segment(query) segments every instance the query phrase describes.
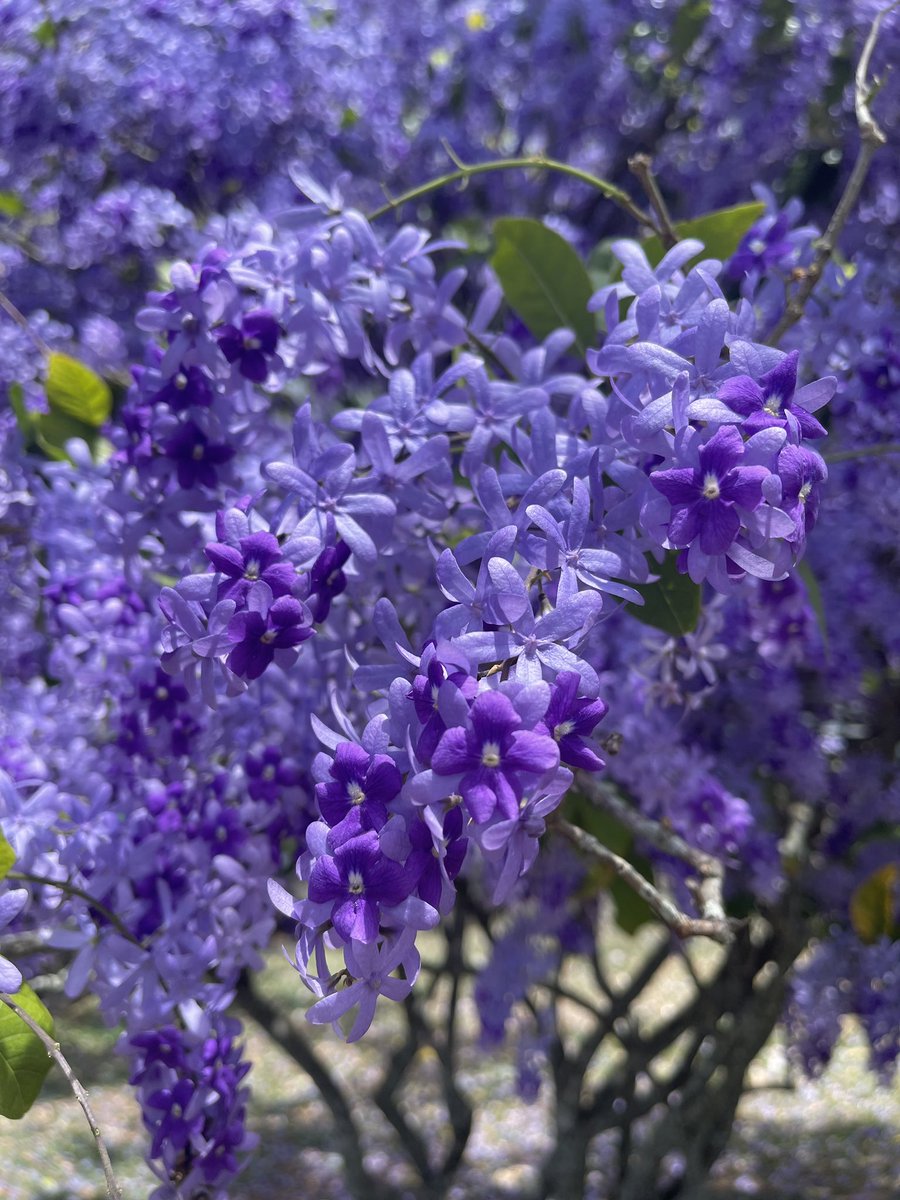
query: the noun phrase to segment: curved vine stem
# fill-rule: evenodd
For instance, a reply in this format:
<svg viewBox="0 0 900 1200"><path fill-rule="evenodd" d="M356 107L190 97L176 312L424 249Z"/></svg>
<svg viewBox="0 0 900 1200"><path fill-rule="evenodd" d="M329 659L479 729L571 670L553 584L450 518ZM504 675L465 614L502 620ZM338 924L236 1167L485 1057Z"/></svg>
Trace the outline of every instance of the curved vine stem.
<svg viewBox="0 0 900 1200"><path fill-rule="evenodd" d="M31 1016L16 1003L13 996L0 992L0 1001L9 1007L25 1023L44 1045L49 1055L59 1066L69 1083L90 1127L101 1161L106 1181L107 1189L110 1200L122 1200L122 1192L115 1175L107 1149L96 1117L90 1104L86 1090L75 1075L69 1063L62 1053L60 1046Z"/></svg>
<svg viewBox="0 0 900 1200"><path fill-rule="evenodd" d="M466 183L475 175L511 170L543 170L567 175L597 190L640 224L660 233L654 217L635 203L625 191L610 182L572 165L541 155L505 158L470 164L463 162L444 141L444 147L457 169L412 188L396 197L389 197L386 203L368 214L369 220L373 220L406 204L455 183Z"/></svg>
<svg viewBox="0 0 900 1200"><path fill-rule="evenodd" d="M838 240L859 199L875 153L887 143L887 138L871 112L870 103L877 89L869 79L870 62L883 24L888 15L900 6L900 0L896 0L878 12L872 24L857 65L855 76L855 114L861 138L860 148L853 169L823 236L817 241L815 255L796 292L789 301L781 318L769 336L769 345L777 345L781 339L802 317L806 304L819 281L836 248Z"/></svg>

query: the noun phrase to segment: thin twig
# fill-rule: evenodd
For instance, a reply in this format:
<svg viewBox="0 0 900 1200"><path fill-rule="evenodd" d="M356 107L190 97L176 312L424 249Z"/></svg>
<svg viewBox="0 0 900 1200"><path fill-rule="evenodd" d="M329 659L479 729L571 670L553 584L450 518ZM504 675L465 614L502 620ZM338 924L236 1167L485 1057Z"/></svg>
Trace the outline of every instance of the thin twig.
<svg viewBox="0 0 900 1200"><path fill-rule="evenodd" d="M667 250L677 244L679 238L652 169L652 159L648 154L639 153L628 158L628 168L640 181L647 195L656 218L655 230Z"/></svg>
<svg viewBox="0 0 900 1200"><path fill-rule="evenodd" d="M701 916L705 919L724 923L725 915L722 893L724 878L724 866L718 859L690 845L676 833L631 807L608 786L587 773L580 773L578 777L578 789L593 803L611 814L632 833L672 857L682 860L694 868L701 878L695 889Z"/></svg>
<svg viewBox="0 0 900 1200"><path fill-rule="evenodd" d="M62 1053L59 1044L23 1009L18 1005L12 996L6 993L0 993L0 1000L16 1013L42 1042L51 1058L56 1062L66 1077L91 1129L103 1168L110 1200L122 1200L122 1193L111 1164L110 1158L96 1117L90 1104L87 1093L75 1075L70 1065Z"/></svg>
<svg viewBox="0 0 900 1200"><path fill-rule="evenodd" d="M900 443L895 442L856 448L842 451L838 451L823 455L826 463L837 463L871 457L877 457L900 453Z"/></svg>
<svg viewBox="0 0 900 1200"><path fill-rule="evenodd" d="M836 248L839 237L857 204L875 154L888 140L875 119L869 107L873 91L868 75L871 58L878 40L883 22L889 14L900 6L900 0L895 1L878 12L872 24L857 65L855 76L855 114L861 137L861 144L853 169L824 234L817 242L813 261L805 272L803 280L768 339L769 345L777 345L786 332L794 326L802 317L806 304L822 275Z"/></svg>
<svg viewBox="0 0 900 1200"><path fill-rule="evenodd" d="M705 936L722 944L728 944L734 940L734 929L730 920L714 918L693 918L684 913L673 903L665 897L629 862L612 851L591 834L560 817L552 821L552 826L577 847L611 868L656 914L679 937Z"/></svg>
<svg viewBox="0 0 900 1200"><path fill-rule="evenodd" d="M386 203L368 214L368 219L373 220L410 202L457 182L466 182L475 175L499 171L519 169L553 171L577 179L600 192L640 224L660 233L653 216L638 206L626 192L606 180L566 163L539 155L506 158L471 164L464 163L445 146L458 169L417 186L393 198L389 197Z"/></svg>
<svg viewBox="0 0 900 1200"><path fill-rule="evenodd" d="M59 880L26 872L13 871L8 872L6 878L18 881L53 887L63 892L80 898L107 921L124 937L130 942L141 949L147 949L146 945L136 938L119 917L106 906L79 887L65 880Z"/></svg>
<svg viewBox="0 0 900 1200"><path fill-rule="evenodd" d="M50 349L31 326L28 320L13 302L4 293L0 291L0 306L6 313L32 340L40 351L46 355L50 355Z"/></svg>

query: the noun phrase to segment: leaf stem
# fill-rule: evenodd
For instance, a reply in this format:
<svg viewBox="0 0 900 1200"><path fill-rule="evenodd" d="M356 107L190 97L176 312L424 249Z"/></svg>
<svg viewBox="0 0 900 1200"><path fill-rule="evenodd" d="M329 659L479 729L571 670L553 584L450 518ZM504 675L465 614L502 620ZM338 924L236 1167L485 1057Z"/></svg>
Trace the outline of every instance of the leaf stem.
<svg viewBox="0 0 900 1200"><path fill-rule="evenodd" d="M87 1093L64 1056L58 1043L24 1010L15 1001L11 995L0 992L0 1000L16 1013L45 1046L49 1055L58 1065L67 1079L91 1129L102 1164L110 1200L122 1200L122 1193L114 1172L108 1152L96 1117L90 1104Z"/></svg>
<svg viewBox="0 0 900 1200"><path fill-rule="evenodd" d="M664 236L653 217L634 202L626 192L610 182L572 165L541 155L534 155L490 160L478 163L464 163L445 142L444 147L457 169L412 188L396 197L389 197L386 203L368 214L368 220L374 220L408 203L455 183L466 183L475 175L508 170L543 170L563 174L580 181L600 192L639 223Z"/></svg>

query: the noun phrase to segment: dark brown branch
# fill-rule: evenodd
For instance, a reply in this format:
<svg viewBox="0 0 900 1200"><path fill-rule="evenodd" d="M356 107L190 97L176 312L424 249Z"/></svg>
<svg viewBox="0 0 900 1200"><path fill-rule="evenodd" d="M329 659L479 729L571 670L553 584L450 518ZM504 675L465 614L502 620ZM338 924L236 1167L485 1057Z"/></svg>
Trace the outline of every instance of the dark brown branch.
<svg viewBox="0 0 900 1200"><path fill-rule="evenodd" d="M274 1005L256 991L248 977L243 977L238 986L236 998L243 1011L308 1074L331 1113L336 1137L336 1148L344 1159L347 1183L352 1193L360 1200L387 1200L382 1189L366 1170L363 1161L363 1149L355 1119L342 1089L294 1023Z"/></svg>

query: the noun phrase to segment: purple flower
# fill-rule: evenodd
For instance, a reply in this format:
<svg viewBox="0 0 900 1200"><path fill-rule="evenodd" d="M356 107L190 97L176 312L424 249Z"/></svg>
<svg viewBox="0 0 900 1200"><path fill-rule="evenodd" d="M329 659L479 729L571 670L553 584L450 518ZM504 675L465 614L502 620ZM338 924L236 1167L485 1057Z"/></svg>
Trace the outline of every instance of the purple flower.
<svg viewBox="0 0 900 1200"><path fill-rule="evenodd" d="M214 489L218 481L217 467L232 459L235 454L234 448L224 443L213 443L194 421L188 420L179 425L176 430L162 444L163 453L175 462L179 486L187 490L199 484Z"/></svg>
<svg viewBox="0 0 900 1200"><path fill-rule="evenodd" d="M826 436L826 429L811 415L810 406L818 407L826 402L834 392L836 381L829 377L809 386L813 391L804 388L797 392L797 368L800 352L795 350L788 354L757 381L744 374L724 381L718 389L717 398L735 412L745 417L743 427L749 434L768 427L784 428L798 440L802 437L815 438Z"/></svg>
<svg viewBox="0 0 900 1200"><path fill-rule="evenodd" d="M489 820L497 808L509 819L518 813L521 788L518 774L541 775L559 765L559 751L553 739L539 733L520 730L521 720L509 698L497 692L486 692L478 696L470 709L470 728L454 727L444 733L432 757L432 770L435 776L460 776L459 791L475 821L481 824Z"/></svg>
<svg viewBox="0 0 900 1200"><path fill-rule="evenodd" d="M412 879L416 879L416 888L421 899L439 911L446 912L448 904L444 902L447 895L453 896L452 884L461 870L468 847L468 839L463 837L464 819L462 809L457 805L447 811L442 820L430 809L423 810L423 819L410 824L408 832L413 848L406 865Z"/></svg>
<svg viewBox="0 0 900 1200"><path fill-rule="evenodd" d="M740 530L741 519L735 505L753 511L762 503L762 483L770 473L762 466L738 467L744 455L744 442L737 430L730 426L720 429L699 451L699 466L658 471L650 475L650 482L670 502L673 510L668 529L668 538L673 547L686 547L699 538L700 549L708 556L727 552Z"/></svg>
<svg viewBox="0 0 900 1200"><path fill-rule="evenodd" d="M0 898L0 929L6 926L18 916L28 900L28 889L20 888L5 892ZM5 956L0 955L0 991L11 994L16 993L22 985L22 974Z"/></svg>
<svg viewBox="0 0 900 1200"><path fill-rule="evenodd" d="M561 672L555 680L549 705L543 718L535 725L535 732L545 733L558 743L561 761L573 767L589 771L600 771L605 765L604 761L584 740L608 711L608 705L602 700L577 696L581 680L576 672Z"/></svg>
<svg viewBox="0 0 900 1200"><path fill-rule="evenodd" d="M228 639L233 645L226 661L228 666L236 675L249 680L257 679L272 662L277 650L292 649L314 634L309 611L304 604L290 596L282 596L272 602L272 593L265 583L258 582L248 595L248 610L234 614L228 624Z"/></svg>
<svg viewBox="0 0 900 1200"><path fill-rule="evenodd" d="M381 853L377 833L369 831L347 841L335 848L333 856L324 855L317 859L310 875L308 890L309 900L315 903L332 903L331 919L337 932L345 939L371 944L379 937L380 906L391 907L398 904L410 894L406 869Z"/></svg>
<svg viewBox="0 0 900 1200"><path fill-rule="evenodd" d="M277 321L272 314L262 308L247 313L242 319L240 329L231 324L223 326L218 332L219 346L229 363L236 364L241 375L255 383L265 382L270 366L269 360L275 355L280 329Z"/></svg>
<svg viewBox="0 0 900 1200"><path fill-rule="evenodd" d="M192 406L209 408L213 401L212 383L208 375L199 367L188 366L181 369L168 379L162 388L149 396L149 402L166 404L172 411L181 412Z"/></svg>
<svg viewBox="0 0 900 1200"><path fill-rule="evenodd" d="M219 600L231 598L240 603L254 583L261 580L268 585L275 597L289 595L298 577L294 566L283 558L277 538L269 532L259 532L239 539L238 548L218 542L208 544L204 552L215 569L228 578L220 584L217 595Z"/></svg>
<svg viewBox="0 0 900 1200"><path fill-rule="evenodd" d="M345 954L348 971L352 980L348 986L317 1001L307 1012L307 1019L314 1024L334 1022L358 1003L360 1009L347 1039L349 1043L356 1041L369 1029L380 994L398 1002L408 996L419 973L420 959L414 945L415 931L407 928L395 941L386 940L381 946L356 942L346 948ZM402 978L394 977L392 972L402 967Z"/></svg>
<svg viewBox="0 0 900 1200"><path fill-rule="evenodd" d="M814 452L804 447L788 445L778 454L777 469L782 482L782 498L780 506L794 522L795 534L791 540L796 544L802 543L815 524L819 506L819 489L817 485L827 479L827 468L822 458Z"/></svg>
<svg viewBox="0 0 900 1200"><path fill-rule="evenodd" d="M371 755L355 743L345 742L336 747L335 758L330 768L331 782L316 785L316 796L322 816L331 828L330 843L336 847L367 830L381 830L388 818L388 805L400 792L402 780L399 770L388 756L380 754Z"/></svg>
<svg viewBox="0 0 900 1200"><path fill-rule="evenodd" d="M333 600L346 589L347 581L343 568L350 557L351 551L348 543L339 538L335 545L325 547L317 557L310 570L310 587L307 599L311 607L313 621L318 625L327 619Z"/></svg>

